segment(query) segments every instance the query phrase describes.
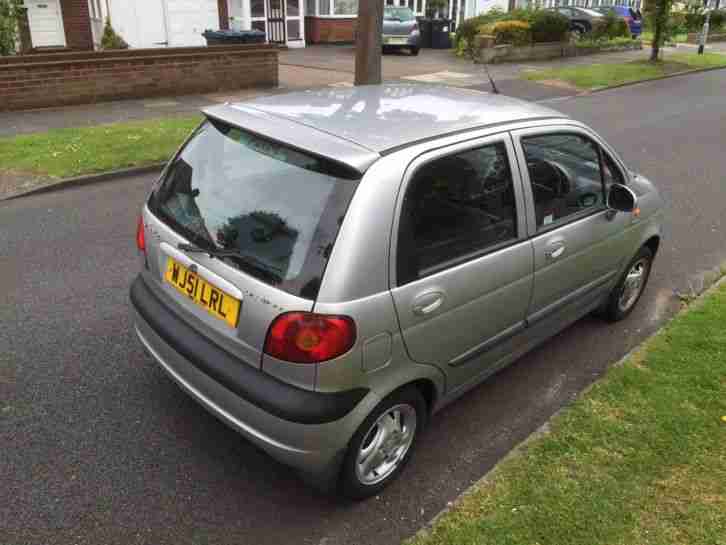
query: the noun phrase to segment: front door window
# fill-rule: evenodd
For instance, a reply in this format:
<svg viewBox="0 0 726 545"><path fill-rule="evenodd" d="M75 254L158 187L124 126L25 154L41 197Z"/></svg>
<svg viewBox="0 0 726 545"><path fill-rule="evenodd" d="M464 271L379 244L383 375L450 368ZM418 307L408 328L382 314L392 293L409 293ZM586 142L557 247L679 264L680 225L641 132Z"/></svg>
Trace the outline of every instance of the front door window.
<svg viewBox="0 0 726 545"><path fill-rule="evenodd" d="M556 133L522 138L522 146L525 155L535 206L536 223L538 231L547 229L604 206L605 202L598 149L598 145L582 135L570 133Z"/></svg>

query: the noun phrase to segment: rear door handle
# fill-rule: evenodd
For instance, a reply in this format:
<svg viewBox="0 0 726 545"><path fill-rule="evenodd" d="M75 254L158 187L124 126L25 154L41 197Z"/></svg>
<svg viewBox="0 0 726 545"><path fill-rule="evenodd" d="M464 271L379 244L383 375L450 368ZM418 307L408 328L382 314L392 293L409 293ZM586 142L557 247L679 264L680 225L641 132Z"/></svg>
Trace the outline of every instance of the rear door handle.
<svg viewBox="0 0 726 545"><path fill-rule="evenodd" d="M545 253L545 254L548 259L555 260L561 257L565 253L566 249L565 244L561 242L557 242L549 246Z"/></svg>
<svg viewBox="0 0 726 545"><path fill-rule="evenodd" d="M444 301L445 297L442 292L429 292L417 296L414 300L412 309L413 313L419 316L424 316L432 313L441 307Z"/></svg>

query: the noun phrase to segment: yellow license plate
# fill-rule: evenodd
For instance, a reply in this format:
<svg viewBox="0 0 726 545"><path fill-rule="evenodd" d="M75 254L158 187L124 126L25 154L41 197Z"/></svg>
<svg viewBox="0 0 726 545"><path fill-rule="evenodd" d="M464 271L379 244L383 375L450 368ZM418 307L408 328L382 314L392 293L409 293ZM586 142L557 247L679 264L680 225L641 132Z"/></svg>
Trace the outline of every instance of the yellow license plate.
<svg viewBox="0 0 726 545"><path fill-rule="evenodd" d="M212 285L200 276L169 257L165 273L165 280L183 294L214 316L224 321L233 328L237 326L241 304L240 301Z"/></svg>

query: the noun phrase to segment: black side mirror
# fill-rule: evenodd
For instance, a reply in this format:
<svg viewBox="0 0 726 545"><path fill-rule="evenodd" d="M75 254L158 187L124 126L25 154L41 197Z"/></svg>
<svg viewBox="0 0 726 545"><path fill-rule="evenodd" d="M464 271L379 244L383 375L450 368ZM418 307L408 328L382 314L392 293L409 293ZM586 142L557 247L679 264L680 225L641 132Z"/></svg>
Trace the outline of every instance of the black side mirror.
<svg viewBox="0 0 726 545"><path fill-rule="evenodd" d="M631 189L624 185L618 184L613 184L611 187L607 197L607 207L612 210L619 212L631 212L637 208L637 203L638 199L635 193Z"/></svg>

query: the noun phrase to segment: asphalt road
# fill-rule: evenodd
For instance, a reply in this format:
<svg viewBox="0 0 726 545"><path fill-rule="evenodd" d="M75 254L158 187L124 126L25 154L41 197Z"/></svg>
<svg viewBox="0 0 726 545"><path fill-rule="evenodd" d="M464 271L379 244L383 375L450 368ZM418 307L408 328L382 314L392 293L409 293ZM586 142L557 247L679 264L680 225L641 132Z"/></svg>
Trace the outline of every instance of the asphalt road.
<svg viewBox="0 0 726 545"><path fill-rule="evenodd" d="M679 306L673 291L699 287L701 275L726 260L726 184L724 173L726 114L726 70L644 84L552 104L557 108L587 122L614 143L631 166L657 181L667 201L670 221L648 290L635 314L617 326L586 318L453 404L433 420L403 478L381 496L355 505L318 495L299 481L293 472L271 460L192 402L144 354L131 332L126 291L138 267L134 241L135 219L150 180L139 178L0 203L0 541L4 544L177 544L235 543L395 544L410 535L594 380L614 361L663 323Z"/></svg>

